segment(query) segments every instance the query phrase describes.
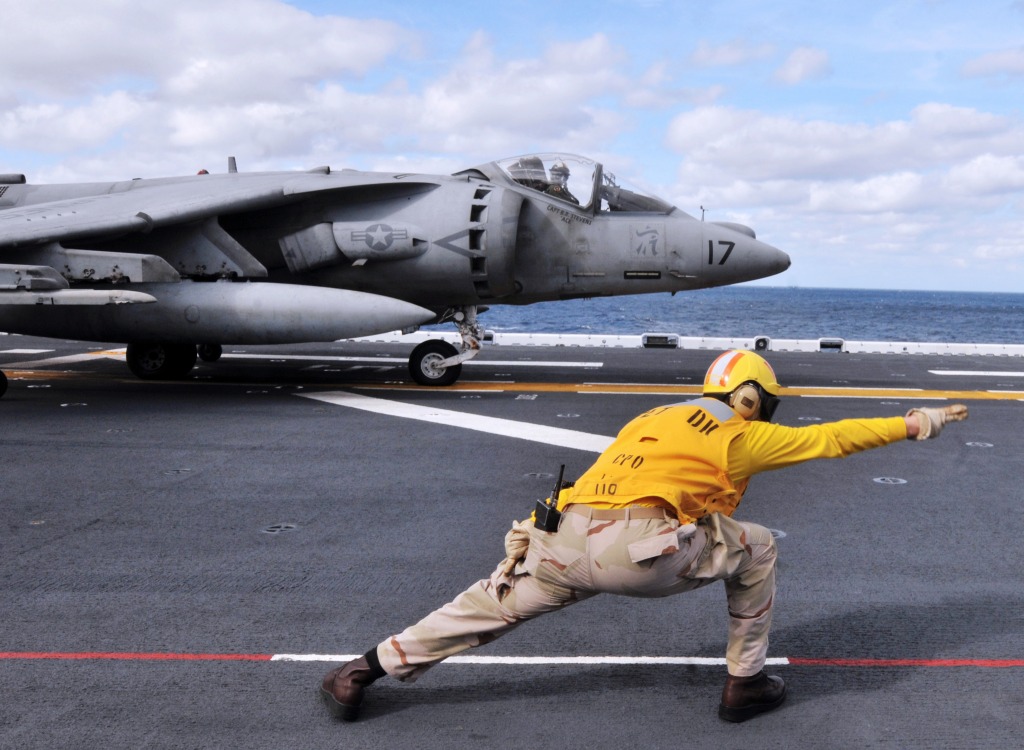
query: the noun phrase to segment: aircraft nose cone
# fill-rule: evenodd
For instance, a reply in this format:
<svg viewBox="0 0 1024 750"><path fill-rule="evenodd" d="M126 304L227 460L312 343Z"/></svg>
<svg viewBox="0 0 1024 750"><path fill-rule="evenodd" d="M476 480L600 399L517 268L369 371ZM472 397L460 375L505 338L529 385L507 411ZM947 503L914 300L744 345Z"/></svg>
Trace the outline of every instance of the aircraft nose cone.
<svg viewBox="0 0 1024 750"><path fill-rule="evenodd" d="M791 264L791 259L788 254L772 246L762 242L758 242L756 256L758 260L758 264L763 270L763 275L768 276L775 275L783 272L789 268Z"/></svg>
<svg viewBox="0 0 1024 750"><path fill-rule="evenodd" d="M752 229L744 225L727 222L714 222L704 225L704 237L706 241L705 271L719 284L753 280L772 276L783 272L791 266L791 260L788 254L758 239Z"/></svg>
<svg viewBox="0 0 1024 750"><path fill-rule="evenodd" d="M780 273L788 269L791 265L791 259L788 254L778 249L772 248L775 253L775 259L776 273Z"/></svg>

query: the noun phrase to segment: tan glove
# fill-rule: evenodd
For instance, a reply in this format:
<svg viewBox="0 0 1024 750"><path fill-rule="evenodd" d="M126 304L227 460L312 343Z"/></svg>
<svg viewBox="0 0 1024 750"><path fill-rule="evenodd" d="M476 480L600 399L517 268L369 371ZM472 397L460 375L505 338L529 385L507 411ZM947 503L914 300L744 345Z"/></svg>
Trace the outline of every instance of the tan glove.
<svg viewBox="0 0 1024 750"><path fill-rule="evenodd" d="M924 440L937 437L946 423L956 421L962 421L968 419L968 408L962 404L954 404L938 408L917 408L909 410L906 416L916 415L919 427L915 440Z"/></svg>
<svg viewBox="0 0 1024 750"><path fill-rule="evenodd" d="M520 522L514 521L511 530L505 535L505 545L506 557L500 564L503 575L510 575L516 564L526 556L530 542L530 529L533 524L530 520Z"/></svg>

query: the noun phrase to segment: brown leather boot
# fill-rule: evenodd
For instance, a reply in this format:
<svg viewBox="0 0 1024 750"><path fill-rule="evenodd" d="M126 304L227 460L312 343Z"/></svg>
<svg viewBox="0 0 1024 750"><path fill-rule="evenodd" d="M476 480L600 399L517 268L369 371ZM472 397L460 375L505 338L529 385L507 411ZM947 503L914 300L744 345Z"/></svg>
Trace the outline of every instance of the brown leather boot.
<svg viewBox="0 0 1024 750"><path fill-rule="evenodd" d="M374 654L370 659L365 655L329 672L324 676L320 688L320 695L331 712L335 717L347 721L356 721L363 698L364 689L385 674ZM370 660L377 663L371 665Z"/></svg>
<svg viewBox="0 0 1024 750"><path fill-rule="evenodd" d="M775 709L783 703L786 691L784 681L779 676L769 676L763 670L756 675L745 677L728 676L722 695L719 711L719 717L724 720L734 722L743 722L759 714Z"/></svg>

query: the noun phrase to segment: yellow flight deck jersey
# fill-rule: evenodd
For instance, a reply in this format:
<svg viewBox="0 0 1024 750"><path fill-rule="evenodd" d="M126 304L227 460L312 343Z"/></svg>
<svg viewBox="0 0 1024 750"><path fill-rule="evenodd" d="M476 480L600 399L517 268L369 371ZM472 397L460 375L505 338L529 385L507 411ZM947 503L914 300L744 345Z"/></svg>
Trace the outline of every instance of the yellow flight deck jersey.
<svg viewBox="0 0 1024 750"><path fill-rule="evenodd" d="M818 458L837 458L908 438L904 417L852 419L803 427L791 427L756 421L746 421L723 402L707 397L688 402L655 408L633 419L620 431L615 441L578 480L573 488L560 492L560 509L569 504L584 504L599 508L614 508L630 505L663 506L674 511L683 525L716 511L731 516L741 499L752 474L777 469Z"/></svg>

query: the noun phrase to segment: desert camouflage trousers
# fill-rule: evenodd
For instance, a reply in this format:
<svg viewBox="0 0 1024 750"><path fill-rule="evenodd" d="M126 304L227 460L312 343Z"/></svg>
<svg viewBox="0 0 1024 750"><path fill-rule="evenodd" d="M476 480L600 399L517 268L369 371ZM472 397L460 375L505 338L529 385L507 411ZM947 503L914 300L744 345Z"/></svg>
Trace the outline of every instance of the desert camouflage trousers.
<svg viewBox="0 0 1024 750"><path fill-rule="evenodd" d="M765 662L775 589L776 546L768 528L738 521L716 513L683 527L673 518L602 520L578 512L582 506L574 506L574 512L564 514L558 532L550 533L531 528L530 550L511 575L503 575L499 567L489 578L478 581L447 604L377 646L377 653L384 671L400 680L413 681L436 663L465 650L491 642L527 620L603 593L642 597L661 597L693 590L717 580L724 580L730 617L726 656L729 673L740 677L759 673Z"/></svg>

